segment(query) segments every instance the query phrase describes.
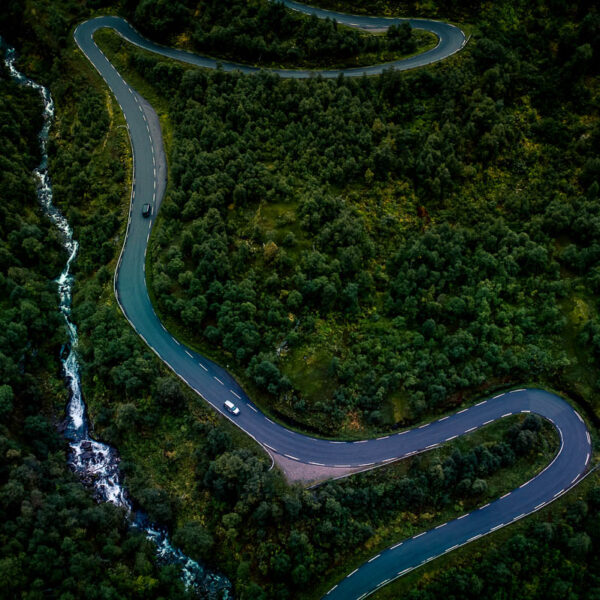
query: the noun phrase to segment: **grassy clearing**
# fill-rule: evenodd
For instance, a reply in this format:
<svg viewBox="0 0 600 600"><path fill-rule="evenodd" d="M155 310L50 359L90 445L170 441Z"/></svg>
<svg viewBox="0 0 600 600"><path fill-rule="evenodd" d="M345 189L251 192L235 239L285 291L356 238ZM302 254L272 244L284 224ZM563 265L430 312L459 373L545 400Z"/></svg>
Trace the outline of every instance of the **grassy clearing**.
<svg viewBox="0 0 600 600"><path fill-rule="evenodd" d="M578 338L585 324L591 319L595 318L597 314L594 299L575 291L561 302L561 309L566 319L564 335L564 347L569 357L570 365L565 375L565 381L574 391L582 397L590 400L596 413L598 412L598 402L595 391L597 376L597 369L595 363L591 360L589 351L579 343Z"/></svg>

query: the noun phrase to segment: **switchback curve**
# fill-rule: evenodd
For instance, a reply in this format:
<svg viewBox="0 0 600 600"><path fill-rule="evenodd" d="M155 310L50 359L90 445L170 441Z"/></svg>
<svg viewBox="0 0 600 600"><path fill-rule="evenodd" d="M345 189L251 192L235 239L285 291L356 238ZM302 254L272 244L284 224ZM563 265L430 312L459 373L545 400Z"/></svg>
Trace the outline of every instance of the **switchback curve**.
<svg viewBox="0 0 600 600"><path fill-rule="evenodd" d="M317 466L368 468L407 457L425 451L513 414L533 412L552 422L560 436L560 450L550 465L530 481L488 505L389 548L354 571L328 592L327 598L344 600L364 598L381 586L426 562L536 511L578 483L586 473L591 454L590 434L581 416L559 396L539 389L522 389L498 395L471 407L414 429L376 439L347 442L318 439L291 431L269 419L256 407L231 375L223 368L183 345L169 334L154 312L147 290L145 276L145 258L149 237L166 185L166 164L158 120L153 110L122 78L92 39L94 32L103 27L112 28L128 41L146 50L202 67L217 68L217 61L179 50L164 47L147 40L120 17L100 17L78 25L74 34L78 46L104 79L122 108L129 132L134 160L131 202L126 237L115 275L115 293L124 314L136 331L155 353L182 379L218 411L242 429L271 453L282 455L290 460ZM389 68L404 70L426 65L443 59L460 50L467 40L461 30L449 24L412 18L410 25L436 33L440 41L435 48L417 56L387 64L359 68L318 72L322 77L377 75ZM288 7L303 12L332 17L343 23L368 29L380 29L404 20L347 16L312 8L287 0ZM316 73L308 70L274 70L282 77L306 78ZM234 400L243 410L234 418L222 408L225 399ZM220 61L222 69L253 73L257 68ZM155 208L150 219L142 218L141 205L148 202Z"/></svg>

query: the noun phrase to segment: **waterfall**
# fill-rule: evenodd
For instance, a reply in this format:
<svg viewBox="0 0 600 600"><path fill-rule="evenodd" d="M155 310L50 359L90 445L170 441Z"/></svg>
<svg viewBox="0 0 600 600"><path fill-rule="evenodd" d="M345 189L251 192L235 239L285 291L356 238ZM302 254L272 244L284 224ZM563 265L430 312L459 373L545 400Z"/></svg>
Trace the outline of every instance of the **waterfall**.
<svg viewBox="0 0 600 600"><path fill-rule="evenodd" d="M91 487L97 500L123 507L132 525L144 531L148 539L155 541L157 558L161 564L179 564L182 569L182 578L187 588L195 590L201 598L228 600L232 598L231 583L223 576L210 571L171 545L166 529L150 522L144 512L134 509L121 480L119 468L119 457L115 449L90 437L85 405L80 384L80 369L77 353L78 335L77 328L71 318L72 294L74 279L70 269L78 251L78 243L73 237L73 232L66 218L53 203L52 187L48 171L48 160L47 149L49 133L55 111L54 102L48 89L23 75L15 67L16 56L14 48L7 47L4 62L12 77L20 84L39 91L43 102L43 126L39 136L42 158L40 165L33 171L37 182L37 196L44 212L61 233L62 241L68 255L68 260L56 281L58 289L60 311L64 319L69 338L67 357L62 359L63 371L70 397L66 412L64 435L70 442L69 464L85 484Z"/></svg>

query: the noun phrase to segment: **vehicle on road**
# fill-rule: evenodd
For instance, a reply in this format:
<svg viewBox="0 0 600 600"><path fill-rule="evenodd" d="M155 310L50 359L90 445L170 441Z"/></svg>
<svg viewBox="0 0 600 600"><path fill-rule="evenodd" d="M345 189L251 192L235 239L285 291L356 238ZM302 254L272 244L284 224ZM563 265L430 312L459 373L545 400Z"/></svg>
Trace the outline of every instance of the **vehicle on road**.
<svg viewBox="0 0 600 600"><path fill-rule="evenodd" d="M228 400L224 402L224 406L228 412L232 413L233 415L237 415L240 413L240 409L233 403Z"/></svg>
<svg viewBox="0 0 600 600"><path fill-rule="evenodd" d="M146 203L143 206L142 211L142 215L146 218L150 216L152 212L152 208L150 204Z"/></svg>

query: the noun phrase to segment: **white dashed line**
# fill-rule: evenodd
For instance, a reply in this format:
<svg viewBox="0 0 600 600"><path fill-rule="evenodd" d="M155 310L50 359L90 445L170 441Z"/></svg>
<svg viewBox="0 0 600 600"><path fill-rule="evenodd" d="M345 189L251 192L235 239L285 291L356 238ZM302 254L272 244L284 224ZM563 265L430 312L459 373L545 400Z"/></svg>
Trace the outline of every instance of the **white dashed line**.
<svg viewBox="0 0 600 600"><path fill-rule="evenodd" d="M459 436L455 435L450 437L445 440L447 442L451 441L457 438Z"/></svg>
<svg viewBox="0 0 600 600"><path fill-rule="evenodd" d="M457 414L461 414L467 411L468 409L466 408L456 413Z"/></svg>
<svg viewBox="0 0 600 600"><path fill-rule="evenodd" d="M375 556L368 560L367 562L370 563L377 559L382 555L379 554Z"/></svg>
<svg viewBox="0 0 600 600"><path fill-rule="evenodd" d="M416 539L424 535L426 535L424 534L428 532L423 532L414 536L413 537L412 539Z"/></svg>
<svg viewBox="0 0 600 600"><path fill-rule="evenodd" d="M512 416L512 413L508 412L510 413L503 414L501 418L506 418L504 417Z"/></svg>
<svg viewBox="0 0 600 600"><path fill-rule="evenodd" d="M393 550L398 548L403 545L404 542L401 542L391 547L390 550Z"/></svg>
<svg viewBox="0 0 600 600"><path fill-rule="evenodd" d="M544 506L547 503L543 502L541 503L534 508L534 510L538 510Z"/></svg>
<svg viewBox="0 0 600 600"><path fill-rule="evenodd" d="M500 497L502 498L499 499L503 499L507 497L512 493L510 492L507 493Z"/></svg>
<svg viewBox="0 0 600 600"><path fill-rule="evenodd" d="M231 393L237 398L241 400L241 398L237 393L232 390L230 390L230 394Z"/></svg>
<svg viewBox="0 0 600 600"><path fill-rule="evenodd" d="M445 417L439 419L438 422L441 422L446 420L449 419L449 416L445 416Z"/></svg>
<svg viewBox="0 0 600 600"><path fill-rule="evenodd" d="M434 528L437 529L435 530L440 529L446 526L447 524L448 523L445 523L441 524Z"/></svg>
<svg viewBox="0 0 600 600"><path fill-rule="evenodd" d="M377 438L377 440L382 440L387 439L389 438L389 434L388 436L385 436Z"/></svg>
<svg viewBox="0 0 600 600"><path fill-rule="evenodd" d="M208 370L202 363L198 363L201 368L205 370L203 371L208 371Z"/></svg>
<svg viewBox="0 0 600 600"><path fill-rule="evenodd" d="M469 433L475 430L476 429L478 428L476 427L472 427L468 429L463 433Z"/></svg>
<svg viewBox="0 0 600 600"><path fill-rule="evenodd" d="M215 376L213 376L214 379L222 385L224 385L224 384L220 379Z"/></svg>
<svg viewBox="0 0 600 600"><path fill-rule="evenodd" d="M256 413L258 412L257 409L255 409L252 405L247 403L248 408L249 408L255 412Z"/></svg>
<svg viewBox="0 0 600 600"><path fill-rule="evenodd" d="M355 574L358 570L358 568L357 568L348 575L347 574L347 578L348 578Z"/></svg>
<svg viewBox="0 0 600 600"><path fill-rule="evenodd" d="M486 403L488 401L486 400L480 402L476 404L474 405L476 406L480 406Z"/></svg>
<svg viewBox="0 0 600 600"><path fill-rule="evenodd" d="M193 355L187 350L185 351L187 355L191 358L193 358Z"/></svg>

